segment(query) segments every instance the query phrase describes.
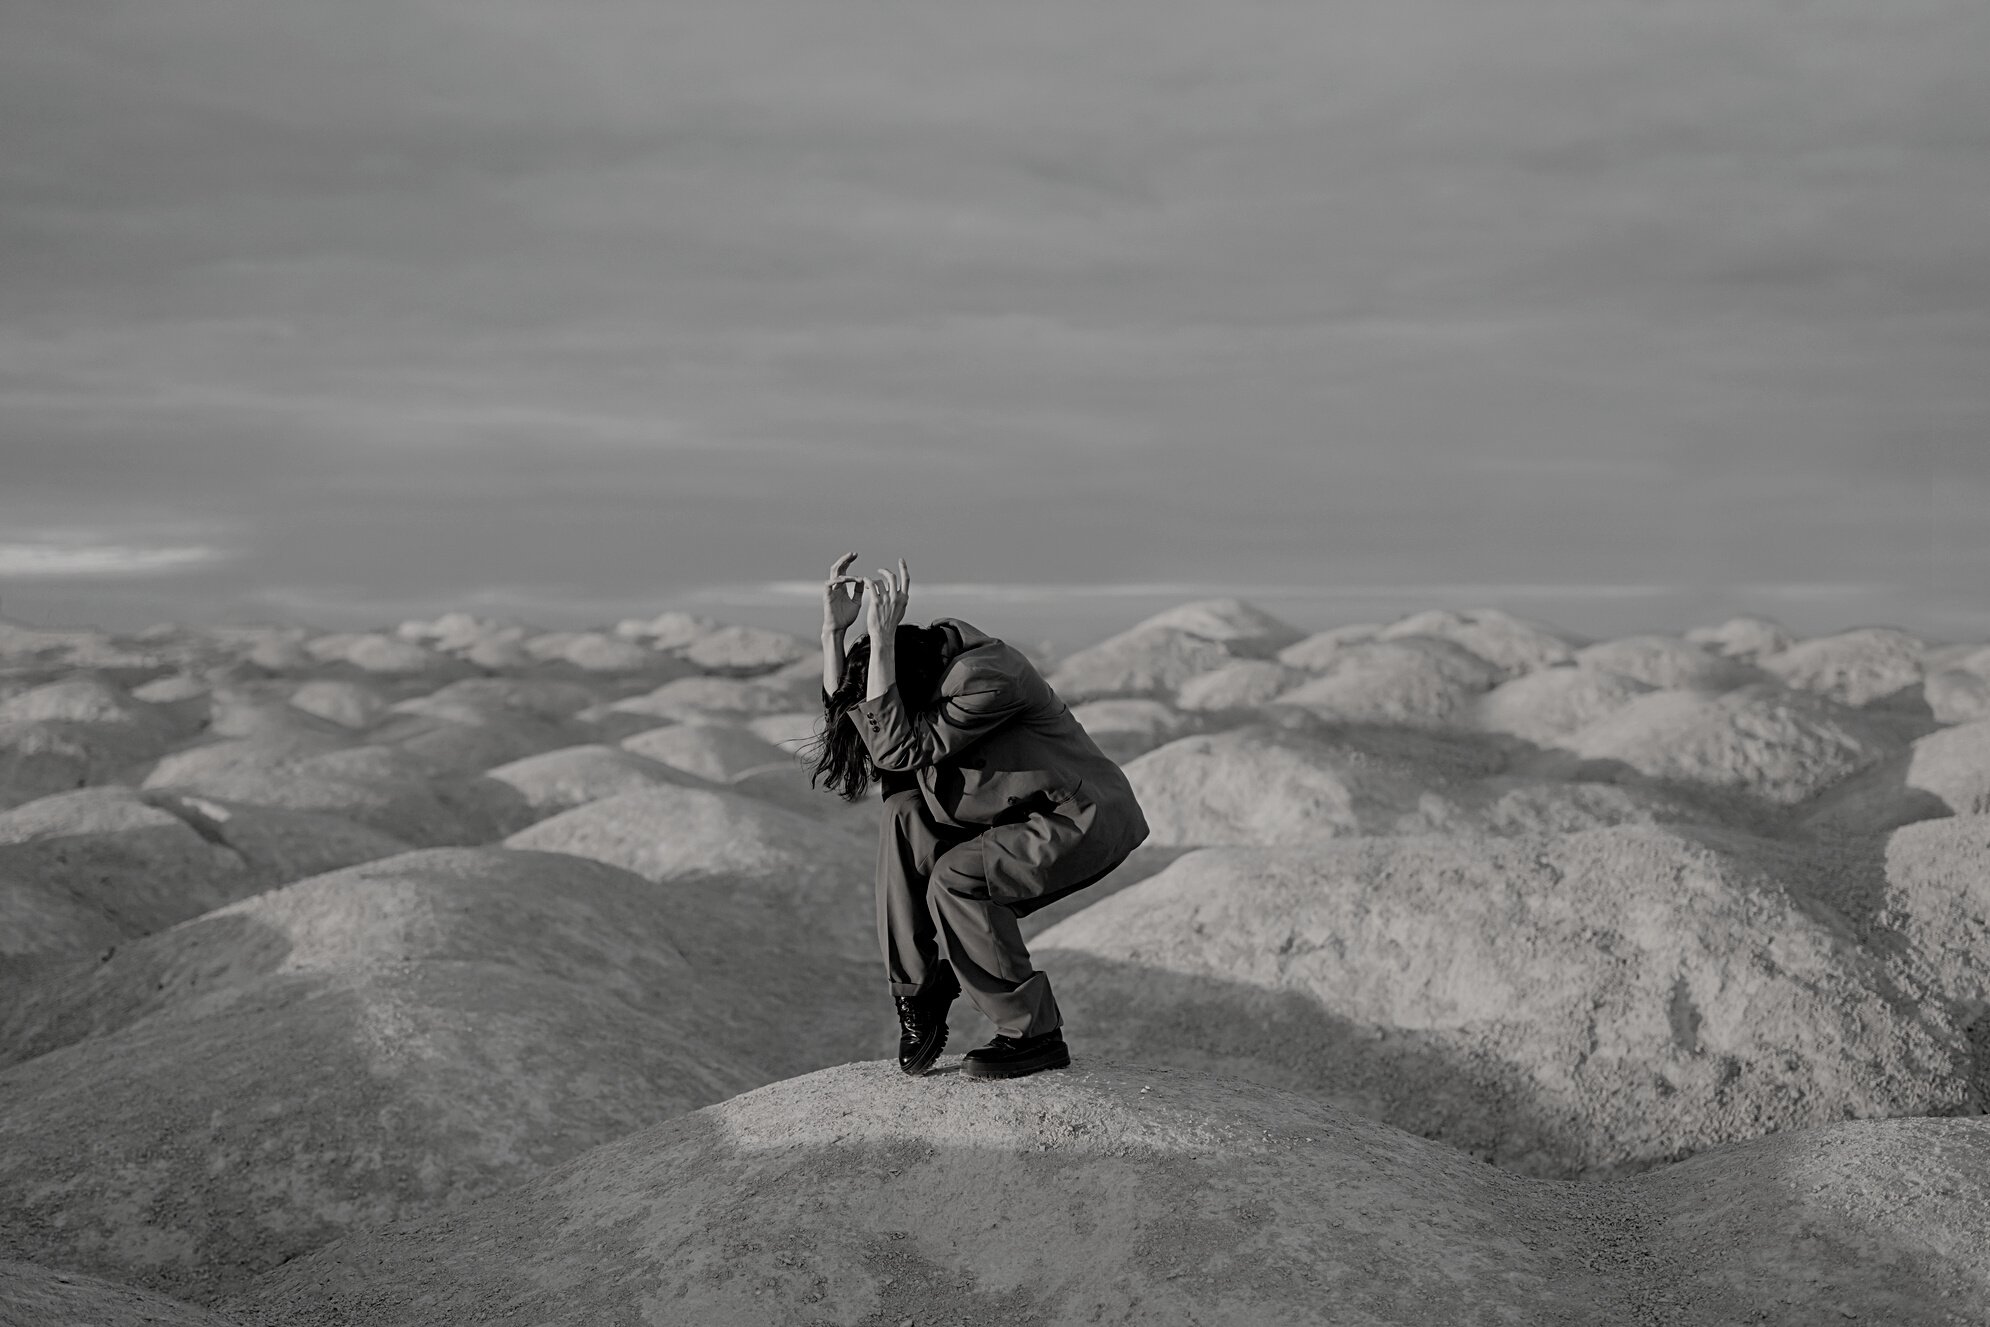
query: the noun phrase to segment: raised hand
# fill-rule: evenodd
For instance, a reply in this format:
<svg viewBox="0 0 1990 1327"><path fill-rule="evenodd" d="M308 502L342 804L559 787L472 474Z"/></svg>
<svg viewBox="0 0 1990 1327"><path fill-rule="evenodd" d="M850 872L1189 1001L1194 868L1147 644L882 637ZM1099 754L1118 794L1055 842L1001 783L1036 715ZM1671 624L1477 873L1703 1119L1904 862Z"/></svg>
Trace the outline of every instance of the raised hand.
<svg viewBox="0 0 1990 1327"><path fill-rule="evenodd" d="M868 581L866 601L867 630L876 651L881 642L890 641L904 617L909 599L909 570L901 557L896 574L887 569L880 569L877 576Z"/></svg>
<svg viewBox="0 0 1990 1327"><path fill-rule="evenodd" d="M833 633L839 638L857 620L866 583L862 578L845 575L846 571L858 555L853 552L844 555L834 563L824 587L823 633Z"/></svg>

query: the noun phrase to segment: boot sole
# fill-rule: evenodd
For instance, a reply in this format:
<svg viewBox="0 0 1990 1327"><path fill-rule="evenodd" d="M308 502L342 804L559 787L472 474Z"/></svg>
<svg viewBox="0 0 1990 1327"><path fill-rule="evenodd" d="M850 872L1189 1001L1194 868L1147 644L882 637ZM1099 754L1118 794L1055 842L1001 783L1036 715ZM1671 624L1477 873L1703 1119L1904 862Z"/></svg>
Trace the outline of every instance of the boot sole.
<svg viewBox="0 0 1990 1327"><path fill-rule="evenodd" d="M937 1036L930 1041L922 1053L910 1062L901 1062L900 1068L909 1076L923 1076L928 1072L943 1050L948 1034L947 1026L943 1023L939 1026Z"/></svg>
<svg viewBox="0 0 1990 1327"><path fill-rule="evenodd" d="M1044 1070L1069 1067L1071 1062L1068 1047L1061 1046L1027 1059L1008 1062L993 1062L971 1058L963 1059L960 1071L963 1077L982 1079L1004 1079L1025 1076Z"/></svg>

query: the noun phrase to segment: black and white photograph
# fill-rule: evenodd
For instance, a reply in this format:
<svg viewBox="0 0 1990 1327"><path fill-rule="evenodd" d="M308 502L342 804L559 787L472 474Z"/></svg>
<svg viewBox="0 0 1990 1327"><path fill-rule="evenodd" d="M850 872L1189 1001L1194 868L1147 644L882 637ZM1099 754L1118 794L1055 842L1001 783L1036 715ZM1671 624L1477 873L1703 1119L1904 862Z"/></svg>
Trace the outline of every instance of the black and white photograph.
<svg viewBox="0 0 1990 1327"><path fill-rule="evenodd" d="M0 0L0 1327L1990 1327L1990 3L1921 0Z"/></svg>

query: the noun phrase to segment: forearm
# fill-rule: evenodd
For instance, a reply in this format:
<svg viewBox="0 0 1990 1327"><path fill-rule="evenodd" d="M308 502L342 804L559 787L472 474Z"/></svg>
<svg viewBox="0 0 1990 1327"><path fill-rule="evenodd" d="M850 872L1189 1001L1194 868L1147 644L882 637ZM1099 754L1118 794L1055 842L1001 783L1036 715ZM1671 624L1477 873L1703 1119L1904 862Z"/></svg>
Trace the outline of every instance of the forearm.
<svg viewBox="0 0 1990 1327"><path fill-rule="evenodd" d="M895 682L895 641L892 634L886 632L882 637L873 639L871 656L868 668L866 699L873 700L883 697Z"/></svg>
<svg viewBox="0 0 1990 1327"><path fill-rule="evenodd" d="M823 666L823 689L825 694L833 696L842 685L846 661L842 630L826 626L822 630Z"/></svg>

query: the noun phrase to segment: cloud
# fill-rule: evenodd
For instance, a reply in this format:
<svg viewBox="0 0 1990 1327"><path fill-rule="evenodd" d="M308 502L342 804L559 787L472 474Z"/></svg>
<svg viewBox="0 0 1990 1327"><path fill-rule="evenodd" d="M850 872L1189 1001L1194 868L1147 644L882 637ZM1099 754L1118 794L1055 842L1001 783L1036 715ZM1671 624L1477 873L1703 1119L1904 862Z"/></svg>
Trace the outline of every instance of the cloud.
<svg viewBox="0 0 1990 1327"><path fill-rule="evenodd" d="M0 543L0 577L19 579L78 577L109 579L176 572L221 561L227 556L219 549L201 545L145 547L123 544Z"/></svg>

